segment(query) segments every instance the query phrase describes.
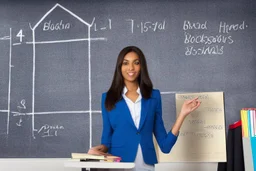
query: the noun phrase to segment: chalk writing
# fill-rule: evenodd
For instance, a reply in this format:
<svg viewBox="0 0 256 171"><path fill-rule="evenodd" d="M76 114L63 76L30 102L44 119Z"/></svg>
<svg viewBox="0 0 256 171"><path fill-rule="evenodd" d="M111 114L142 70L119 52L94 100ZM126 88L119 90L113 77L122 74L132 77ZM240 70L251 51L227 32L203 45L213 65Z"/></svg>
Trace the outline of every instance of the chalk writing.
<svg viewBox="0 0 256 171"><path fill-rule="evenodd" d="M23 98L20 102L20 103L17 107L18 112L14 115L20 116L19 117L19 119L17 123L16 121L16 125L20 127L21 125L22 127L23 118L22 120L22 115L25 115L24 111L26 108L26 100L24 99Z"/></svg>
<svg viewBox="0 0 256 171"><path fill-rule="evenodd" d="M93 30L93 31L97 31L110 30L112 29L112 21L113 20L109 19L108 18L107 23L103 23L103 24L98 22L97 24L94 19L92 24L93 28L92 26Z"/></svg>
<svg viewBox="0 0 256 171"><path fill-rule="evenodd" d="M217 34L205 32L209 29L210 29L208 21L200 22L194 22L186 20L185 20L183 24L184 38L184 44L186 45L185 50L185 55L188 56L192 56L213 55L223 55L224 51L225 45L230 45L234 43L235 41L232 36L228 33L235 31L240 31L244 30L249 26L245 24L245 21L240 22L242 23L236 24L228 24L222 20L219 24L218 28L218 32L216 33Z"/></svg>
<svg viewBox="0 0 256 171"><path fill-rule="evenodd" d="M58 131L60 130L64 130L64 127L63 126L55 125L50 125L46 124L42 126L37 133L41 135L41 137L47 137L58 136Z"/></svg>
<svg viewBox="0 0 256 171"><path fill-rule="evenodd" d="M207 28L207 21L204 21L204 23L197 22L193 22L185 20L183 26L183 30L189 30L193 29L198 30L206 30Z"/></svg>
<svg viewBox="0 0 256 171"><path fill-rule="evenodd" d="M139 22L137 23L135 20L131 19L127 19L127 20L131 27L131 32L134 33L134 31L137 27L138 28L140 29L140 33L145 33L150 31L153 32L164 30L165 30L166 25L166 21L165 20L161 21L157 21L151 22L153 21Z"/></svg>
<svg viewBox="0 0 256 171"><path fill-rule="evenodd" d="M61 20L57 23L53 23L51 20L47 22L44 22L43 27L43 31L55 31L66 30L71 28L71 24L69 23L64 23L63 20Z"/></svg>
<svg viewBox="0 0 256 171"><path fill-rule="evenodd" d="M197 48L196 48L192 46L190 46L186 47L186 50L185 55L187 56L194 55L192 56L199 55L210 55L212 54L217 55L221 55L223 54L223 50L224 46L221 46L215 45L213 46L205 46Z"/></svg>
<svg viewBox="0 0 256 171"><path fill-rule="evenodd" d="M245 21L244 21L240 24L227 24L226 22L222 22L222 20L219 25L219 33L228 33L232 31L234 31L243 30L249 26L245 24Z"/></svg>
<svg viewBox="0 0 256 171"><path fill-rule="evenodd" d="M231 44L235 41L232 38L232 36L218 35L207 35L203 34L199 35L193 35L193 36L189 33L185 32L184 35L185 33L185 38L184 43L187 44L191 43L191 44L195 43L193 44L198 44L202 43L200 44L210 45L216 43L226 43Z"/></svg>
<svg viewBox="0 0 256 171"><path fill-rule="evenodd" d="M17 34L16 37L19 37L19 41L22 42L24 36L25 37L25 35L23 35L23 33L22 28Z"/></svg>
<svg viewBox="0 0 256 171"><path fill-rule="evenodd" d="M24 99L22 99L20 103L21 104L16 107L19 109L26 109L26 105L24 104L26 104L26 100Z"/></svg>

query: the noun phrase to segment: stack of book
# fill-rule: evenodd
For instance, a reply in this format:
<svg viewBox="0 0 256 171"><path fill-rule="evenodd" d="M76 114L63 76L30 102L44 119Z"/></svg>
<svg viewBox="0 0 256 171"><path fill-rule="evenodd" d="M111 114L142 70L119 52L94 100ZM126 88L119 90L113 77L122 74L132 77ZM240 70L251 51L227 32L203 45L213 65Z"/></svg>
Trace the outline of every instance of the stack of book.
<svg viewBox="0 0 256 171"><path fill-rule="evenodd" d="M256 108L243 108L240 112L241 116L242 126L243 147L244 156L245 170L248 171L256 171Z"/></svg>
<svg viewBox="0 0 256 171"><path fill-rule="evenodd" d="M84 153L72 153L71 156L72 159L79 159L81 161L99 161L114 162L120 162L121 160L121 158L117 156L113 156L107 155L109 156L99 155Z"/></svg>

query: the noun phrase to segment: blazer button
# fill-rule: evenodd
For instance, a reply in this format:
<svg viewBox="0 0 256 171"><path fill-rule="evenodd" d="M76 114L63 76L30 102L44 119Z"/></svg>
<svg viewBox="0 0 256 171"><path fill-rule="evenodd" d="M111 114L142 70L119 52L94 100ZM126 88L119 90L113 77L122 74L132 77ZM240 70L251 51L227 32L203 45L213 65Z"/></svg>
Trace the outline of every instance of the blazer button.
<svg viewBox="0 0 256 171"><path fill-rule="evenodd" d="M139 132L135 133L138 135L141 133Z"/></svg>

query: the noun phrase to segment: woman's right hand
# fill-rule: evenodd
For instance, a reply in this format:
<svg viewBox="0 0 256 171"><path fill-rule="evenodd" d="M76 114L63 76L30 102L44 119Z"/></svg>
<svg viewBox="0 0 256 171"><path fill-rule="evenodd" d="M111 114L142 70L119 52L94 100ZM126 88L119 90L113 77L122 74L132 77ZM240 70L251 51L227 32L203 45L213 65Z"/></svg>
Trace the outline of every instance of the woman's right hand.
<svg viewBox="0 0 256 171"><path fill-rule="evenodd" d="M99 145L97 146L91 147L88 152L88 154L101 155L107 156L112 155L107 153L108 149L105 145Z"/></svg>
<svg viewBox="0 0 256 171"><path fill-rule="evenodd" d="M183 103L179 117L180 116L181 116L185 117L198 108L201 104L201 103L198 99L198 97L195 98L190 100L187 100Z"/></svg>

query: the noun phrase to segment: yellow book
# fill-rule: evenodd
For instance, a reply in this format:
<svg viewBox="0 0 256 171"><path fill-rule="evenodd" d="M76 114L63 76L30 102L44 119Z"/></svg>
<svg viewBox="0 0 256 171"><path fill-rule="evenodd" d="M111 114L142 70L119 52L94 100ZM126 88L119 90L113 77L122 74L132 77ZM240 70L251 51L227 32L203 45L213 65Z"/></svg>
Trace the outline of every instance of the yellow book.
<svg viewBox="0 0 256 171"><path fill-rule="evenodd" d="M249 133L248 120L249 122L248 117L248 110L247 110L245 111L244 111L245 125L245 137L248 137L249 135Z"/></svg>
<svg viewBox="0 0 256 171"><path fill-rule="evenodd" d="M242 125L242 137L245 137L245 124L244 111L245 111L243 108L240 112L241 119Z"/></svg>
<svg viewBox="0 0 256 171"><path fill-rule="evenodd" d="M242 129L243 137L248 137L249 136L248 129L248 113L247 115L248 110L241 110L241 115L242 125Z"/></svg>

